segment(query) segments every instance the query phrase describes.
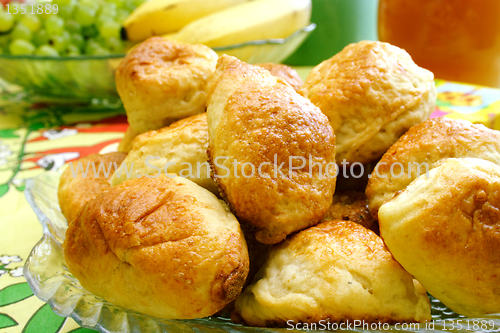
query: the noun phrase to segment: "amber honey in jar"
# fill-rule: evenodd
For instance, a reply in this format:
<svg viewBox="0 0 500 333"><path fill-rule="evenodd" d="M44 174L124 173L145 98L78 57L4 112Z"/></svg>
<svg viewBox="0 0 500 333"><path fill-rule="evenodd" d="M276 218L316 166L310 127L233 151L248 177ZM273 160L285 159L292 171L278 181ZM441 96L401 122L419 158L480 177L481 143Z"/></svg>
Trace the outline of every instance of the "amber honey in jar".
<svg viewBox="0 0 500 333"><path fill-rule="evenodd" d="M434 72L436 78L495 87L500 87L500 0L379 0L378 26L379 40L404 48L418 65Z"/></svg>

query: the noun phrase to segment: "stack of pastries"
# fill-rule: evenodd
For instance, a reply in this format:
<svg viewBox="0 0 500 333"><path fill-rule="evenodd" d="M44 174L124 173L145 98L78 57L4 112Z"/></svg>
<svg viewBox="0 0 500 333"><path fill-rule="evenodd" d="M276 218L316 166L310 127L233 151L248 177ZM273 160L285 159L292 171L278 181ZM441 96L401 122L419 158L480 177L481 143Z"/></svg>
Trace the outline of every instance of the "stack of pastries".
<svg viewBox="0 0 500 333"><path fill-rule="evenodd" d="M135 165L131 177L117 171L107 179L71 175L68 167L61 179L58 193L61 209L69 224L63 248L68 269L86 289L112 303L155 317L173 319L202 318L228 309L234 322L255 326L281 327L289 324L362 320L369 323L426 322L432 319L428 291L459 314L472 315L500 312L500 256L495 249L500 245L500 133L465 121L428 117L434 109L436 93L432 73L414 64L407 52L387 43L361 42L349 45L343 51L315 67L303 83L293 68L276 64L251 65L225 55L218 58L209 48L152 37L131 51L120 64L116 77L118 90L126 109L130 125L117 153L85 157L91 161L124 163L128 168ZM338 172L375 164L375 172L336 191ZM393 166L427 162L430 177L420 175L416 165L395 178Z"/></svg>

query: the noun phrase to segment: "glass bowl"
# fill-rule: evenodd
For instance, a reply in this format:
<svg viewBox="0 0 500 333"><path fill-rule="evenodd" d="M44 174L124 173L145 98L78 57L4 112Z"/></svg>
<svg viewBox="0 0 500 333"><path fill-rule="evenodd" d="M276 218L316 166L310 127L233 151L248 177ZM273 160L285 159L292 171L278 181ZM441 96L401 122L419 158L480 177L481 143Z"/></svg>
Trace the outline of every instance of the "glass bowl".
<svg viewBox="0 0 500 333"><path fill-rule="evenodd" d="M51 97L62 97L89 100L93 98L102 99L119 100L115 85L115 72L124 54L104 56L49 57L36 56L32 55L16 56L1 54L0 59L0 78L10 83L16 84L35 94ZM257 40L235 45L213 48L219 55L224 53L238 57L240 60L251 63L274 62L279 63L293 53L302 43L305 39L315 28L316 24L311 24L298 30L285 39L279 39Z"/></svg>
<svg viewBox="0 0 500 333"><path fill-rule="evenodd" d="M316 28L316 24L313 23L305 27L296 31L285 39L275 39L257 40L229 46L219 47L212 47L219 55L226 54L234 56L241 60L251 64L271 62L275 63L279 63L287 58L302 44L312 31Z"/></svg>
<svg viewBox="0 0 500 333"><path fill-rule="evenodd" d="M3 54L0 57L0 78L10 83L16 84L35 94L51 97L69 97L77 99L105 98L114 99L119 99L116 89L114 74L118 65L124 55L96 56L49 57L29 55L23 56L15 56Z"/></svg>
<svg viewBox="0 0 500 333"><path fill-rule="evenodd" d="M192 320L168 320L150 317L112 304L92 294L83 288L77 279L68 271L64 261L61 247L64 240L67 223L59 208L57 193L60 175L56 172L45 172L34 178L27 180L25 193L28 201L43 227L43 237L33 248L24 266L24 276L36 296L43 301L49 304L56 314L72 318L83 327L95 329L101 332L144 332L218 333L224 332L231 333L264 333L291 332L287 329L255 328L232 323L227 315L215 316ZM467 318L457 315L437 300L431 297L433 322L411 326L390 326L389 330L413 332L500 332L500 314L490 315L480 318ZM382 330L351 329L347 331L380 333L388 331L386 327Z"/></svg>

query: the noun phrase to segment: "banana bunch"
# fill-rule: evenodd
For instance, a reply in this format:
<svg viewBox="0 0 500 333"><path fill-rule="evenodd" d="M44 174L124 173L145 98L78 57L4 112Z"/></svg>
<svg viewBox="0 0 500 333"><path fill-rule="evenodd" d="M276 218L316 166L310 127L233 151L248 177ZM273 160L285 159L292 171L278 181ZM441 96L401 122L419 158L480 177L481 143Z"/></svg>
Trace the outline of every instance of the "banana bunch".
<svg viewBox="0 0 500 333"><path fill-rule="evenodd" d="M212 47L232 45L253 40L276 38L284 38L309 24L311 13L311 0L150 0L137 8L125 21L123 27L128 39L132 41L139 41L154 35L163 35L167 38L184 42L203 44Z"/></svg>
<svg viewBox="0 0 500 333"><path fill-rule="evenodd" d="M247 2L252 0L151 0L143 3L133 11L127 19L123 23L123 30L128 40L135 42L139 42L152 36L156 36L174 32L178 30L191 22L200 18L230 7Z"/></svg>

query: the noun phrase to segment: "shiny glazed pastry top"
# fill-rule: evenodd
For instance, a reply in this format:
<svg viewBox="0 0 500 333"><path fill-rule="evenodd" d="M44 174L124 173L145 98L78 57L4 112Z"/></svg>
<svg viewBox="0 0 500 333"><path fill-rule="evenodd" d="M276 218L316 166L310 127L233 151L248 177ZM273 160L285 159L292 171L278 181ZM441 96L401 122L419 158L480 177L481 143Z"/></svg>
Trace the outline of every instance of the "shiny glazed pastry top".
<svg viewBox="0 0 500 333"><path fill-rule="evenodd" d="M318 223L326 212L331 203L335 184L335 137L328 120L317 107L296 92L291 86L262 68L244 63L231 56L221 56L218 62L214 78L209 85L207 103L209 142L209 158L216 181L223 195L240 222L249 224L254 230L257 240L266 244L278 243L291 233Z"/></svg>
<svg viewBox="0 0 500 333"><path fill-rule="evenodd" d="M500 166L486 160L473 158L451 158L444 161L442 165L431 170L428 175L422 175L413 181L392 199L382 205L379 211L379 218L381 235L396 260L411 274L434 296L455 312L472 318L500 312L500 226Z"/></svg>
<svg viewBox="0 0 500 333"><path fill-rule="evenodd" d="M383 203L391 199L397 192L402 190L412 182L415 178L440 165L448 158L472 157L487 160L500 166L500 132L465 120L451 119L442 117L430 119L412 128L393 145L383 156L377 164L369 180L366 190L370 211L374 218L378 219L378 210Z"/></svg>
<svg viewBox="0 0 500 333"><path fill-rule="evenodd" d="M61 176L58 188L58 199L61 210L69 224L88 200L92 199L106 189L110 187L109 179L113 174L115 170L119 166L126 156L126 154L121 152L116 152L107 154L92 154L74 161L69 162L67 167ZM99 170L101 162L107 172L94 173L93 170Z"/></svg>
<svg viewBox="0 0 500 333"><path fill-rule="evenodd" d="M403 134L411 127L427 119L434 110L436 98L436 93L433 74L428 70L418 67L404 50L387 43L365 41L349 45L330 59L324 61L313 69L305 80L301 93L308 98L327 115L336 135L336 151L338 164L345 160L349 163L368 163L377 159Z"/></svg>
<svg viewBox="0 0 500 333"><path fill-rule="evenodd" d="M299 92L303 84L303 82L296 70L288 66L283 64L271 63L260 63L255 65L268 70L271 74L277 77L281 77L283 79L288 83L298 92Z"/></svg>
<svg viewBox="0 0 500 333"><path fill-rule="evenodd" d="M177 319L201 318L214 314L236 298L241 291L249 270L247 246L238 222L225 204L208 191L185 178L162 175L155 178L144 177L130 180L103 192L84 206L67 229L63 250L65 261L69 270L80 282L84 288L114 304L155 317Z"/></svg>
<svg viewBox="0 0 500 333"><path fill-rule="evenodd" d="M203 45L189 44L167 40L160 37L152 37L143 42L130 51L121 62L116 72L116 82L117 90L123 103L131 130L128 134L133 136L151 130L159 129L179 119L200 113L205 111L206 85L213 73L218 56L213 50Z"/></svg>

